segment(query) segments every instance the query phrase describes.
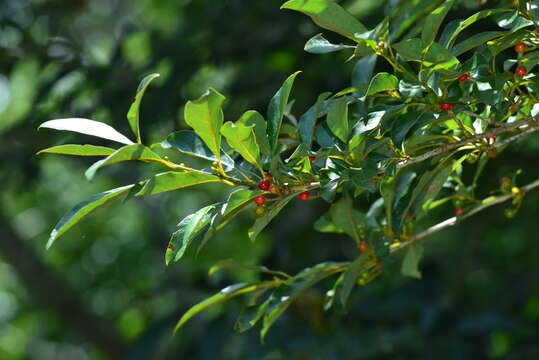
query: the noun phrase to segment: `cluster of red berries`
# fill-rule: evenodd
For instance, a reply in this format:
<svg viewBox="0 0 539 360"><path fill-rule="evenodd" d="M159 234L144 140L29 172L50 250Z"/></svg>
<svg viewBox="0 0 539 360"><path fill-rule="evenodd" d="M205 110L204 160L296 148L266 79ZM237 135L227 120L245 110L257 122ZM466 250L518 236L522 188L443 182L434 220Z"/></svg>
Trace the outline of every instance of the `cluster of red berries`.
<svg viewBox="0 0 539 360"><path fill-rule="evenodd" d="M268 191L272 194L277 195L279 194L279 189L277 185L270 183L270 178L271 180L273 176L271 174L267 173L263 179L259 181L257 185L260 190L264 191ZM260 215L265 212L264 205L267 199L264 194L260 194L254 198L254 202L258 205L255 210L256 215ZM309 191L304 191L299 194L299 199L303 201L309 201ZM313 156L309 156L309 160L312 162L316 158Z"/></svg>

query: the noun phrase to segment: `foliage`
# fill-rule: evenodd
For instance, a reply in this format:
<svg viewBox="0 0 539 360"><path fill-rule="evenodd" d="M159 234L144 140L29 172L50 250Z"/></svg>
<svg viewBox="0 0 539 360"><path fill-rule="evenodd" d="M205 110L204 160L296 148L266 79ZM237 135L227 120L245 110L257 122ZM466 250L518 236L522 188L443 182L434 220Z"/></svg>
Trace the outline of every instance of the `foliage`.
<svg viewBox="0 0 539 360"><path fill-rule="evenodd" d="M361 74L351 86L335 93L313 96L314 104L297 119L292 113L291 92L299 72L291 74L269 102L265 118L254 110L246 111L237 122L225 121L222 107L225 97L216 90L210 89L198 99L187 103L184 109L184 122L194 130L171 133L159 143L143 145L140 130L140 103L148 85L158 74L151 74L143 79L127 115L135 141L104 124L86 119L59 119L46 122L41 127L78 132L126 144L119 148L71 145L58 146L41 151L80 156L105 156L86 171L87 178L92 179L98 169L109 164L131 160L156 163L165 170L141 181L104 192L78 204L56 225L49 239L49 246L63 233L98 207L123 196L127 198L170 191L209 182L218 182L235 189L228 198L207 206L181 220L166 249L166 264L181 260L187 250L198 243L199 251L223 227L244 210L254 207L254 199L262 194L268 202L256 206L256 217L248 235L252 241L299 194L307 191L327 201L331 208L314 225L321 232L345 233L358 244L367 243L352 262L324 262L290 275L274 270L237 264L233 266L274 276L256 283L231 285L190 309L177 323L177 330L190 318L206 308L243 294L251 294L248 304L235 326L244 332L260 322L262 339L280 315L311 287L332 278L333 284L327 294L325 311L333 307L337 298L343 307L355 285L365 285L378 277L392 253L406 249L402 265L403 274L421 278L418 266L423 250L419 240L495 204L511 200L512 206L507 213L513 217L527 191L539 186L537 182L518 188L515 178L505 181L486 198L477 197L476 187L485 164L516 140L539 129L536 90L538 86L532 69L539 62L536 7L520 1L517 9L510 6L483 10L464 19L443 23L454 1L441 2L421 21L411 22L409 15L396 11L369 30L335 2L327 0L290 0L281 7L307 14L317 25L347 38L348 44L333 44L319 34L307 41L304 49L315 54L349 50L349 61L355 60ZM501 30L475 34L463 40L459 34L482 19L492 19ZM431 214L439 208L449 211L452 203L456 215L423 231L431 222ZM175 155L170 149L205 161L200 168L175 161ZM384 61L392 71L373 73L374 64ZM269 175L273 188L265 189L258 184ZM526 44L526 51L514 53L511 48L518 43ZM359 206L366 199L370 206Z"/></svg>

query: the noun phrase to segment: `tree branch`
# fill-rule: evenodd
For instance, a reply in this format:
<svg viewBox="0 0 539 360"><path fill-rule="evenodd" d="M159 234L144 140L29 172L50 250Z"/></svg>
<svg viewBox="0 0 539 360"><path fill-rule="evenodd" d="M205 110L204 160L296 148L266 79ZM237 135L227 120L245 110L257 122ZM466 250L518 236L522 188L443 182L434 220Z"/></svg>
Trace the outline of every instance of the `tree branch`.
<svg viewBox="0 0 539 360"><path fill-rule="evenodd" d="M443 229L450 226L454 226L459 220L463 220L476 214L490 207L504 202L510 200L515 196L513 194L509 194L498 197L487 203L482 204L473 209L459 218L455 216L447 219L433 226L403 242L397 247L392 248L391 251L392 253L397 251L409 245ZM539 186L539 178L531 183L519 189L525 193Z"/></svg>

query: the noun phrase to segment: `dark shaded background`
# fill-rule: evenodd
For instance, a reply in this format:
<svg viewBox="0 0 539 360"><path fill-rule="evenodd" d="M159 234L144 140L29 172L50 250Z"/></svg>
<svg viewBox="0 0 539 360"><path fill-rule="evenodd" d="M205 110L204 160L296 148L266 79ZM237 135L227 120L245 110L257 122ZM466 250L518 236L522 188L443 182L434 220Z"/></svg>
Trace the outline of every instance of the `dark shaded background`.
<svg viewBox="0 0 539 360"><path fill-rule="evenodd" d="M235 301L194 318L175 338L170 334L175 320L190 306L232 282L254 280L256 275L239 271L225 271L208 278L207 269L219 259L232 258L293 273L321 261L350 259L357 255L349 239L314 232L311 225L328 206L323 202L293 203L253 245L245 236L253 215L246 213L211 241L197 259L192 253L180 264L164 267L164 248L176 223L184 216L217 199L225 198L229 190L221 186L208 186L116 204L102 210L66 234L49 252L44 249L49 230L69 208L90 195L140 179L156 169L148 165L126 163L106 169L89 184L82 173L94 160L35 154L41 148L66 143L102 143L82 135L35 130L40 123L53 118L85 117L109 123L127 135L129 131L125 116L141 77L152 72L162 73L143 98L142 128L145 144L160 141L171 131L185 126L181 118L184 103L214 86L227 96L225 118L232 121L248 108L265 112L267 102L289 74L303 69L293 91L295 115L303 113L322 91L337 91L349 85L354 62L345 62L347 54L311 55L302 51L305 40L319 31L304 15L278 10L282 1L258 0L91 0L2 0L0 10L0 359L469 359L539 359L539 255L537 221L539 214L539 194L529 193L517 218L505 219L501 205L429 238L422 280L403 279L399 272L399 255L390 261L381 280L354 292L347 312L322 313L323 288L306 293L275 325L262 345L255 330L241 335L231 330L241 304ZM538 137L519 143L488 164L482 189L496 189L498 178L524 168L521 184L539 176L537 167ZM381 20L385 10L400 1L351 0L341 2L369 28ZM464 17L479 6L488 6L479 1L463 1L450 17ZM327 38L344 41L328 33ZM412 0L422 7L425 1Z"/></svg>

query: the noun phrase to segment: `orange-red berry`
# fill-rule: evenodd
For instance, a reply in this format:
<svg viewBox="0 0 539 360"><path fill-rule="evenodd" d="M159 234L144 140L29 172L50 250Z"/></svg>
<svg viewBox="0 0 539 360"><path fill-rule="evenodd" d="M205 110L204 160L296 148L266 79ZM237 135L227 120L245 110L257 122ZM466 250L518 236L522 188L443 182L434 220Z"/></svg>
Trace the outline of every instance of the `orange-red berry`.
<svg viewBox="0 0 539 360"><path fill-rule="evenodd" d="M453 105L452 103L445 102L441 102L443 103L440 103L440 108L444 111L450 111L452 109Z"/></svg>
<svg viewBox="0 0 539 360"><path fill-rule="evenodd" d="M313 162L316 158L316 156L312 155L311 155L308 157L310 162Z"/></svg>
<svg viewBox="0 0 539 360"><path fill-rule="evenodd" d="M527 71L526 67L520 65L515 68L515 74L518 76L524 76L527 72Z"/></svg>
<svg viewBox="0 0 539 360"><path fill-rule="evenodd" d="M256 196L254 200L257 205L263 205L266 201L266 199L264 195L260 195Z"/></svg>
<svg viewBox="0 0 539 360"><path fill-rule="evenodd" d="M461 207L457 207L454 212L455 216L460 216L462 214L463 210L463 208Z"/></svg>
<svg viewBox="0 0 539 360"><path fill-rule="evenodd" d="M306 191L299 194L299 199L303 201L308 201L309 199L309 193Z"/></svg>
<svg viewBox="0 0 539 360"><path fill-rule="evenodd" d="M266 191L270 188L270 182L266 179L262 179L258 184L258 188L261 190Z"/></svg>
<svg viewBox="0 0 539 360"><path fill-rule="evenodd" d="M365 241L361 241L357 243L357 248L360 253L362 253L366 252L369 246L367 242Z"/></svg>
<svg viewBox="0 0 539 360"><path fill-rule="evenodd" d="M524 52L526 48L526 44L522 42L518 43L514 46L514 48L515 52L518 53L524 53Z"/></svg>
<svg viewBox="0 0 539 360"><path fill-rule="evenodd" d="M468 80L469 76L469 72L464 72L463 74L458 77L458 81L460 82L464 82L464 81Z"/></svg>

